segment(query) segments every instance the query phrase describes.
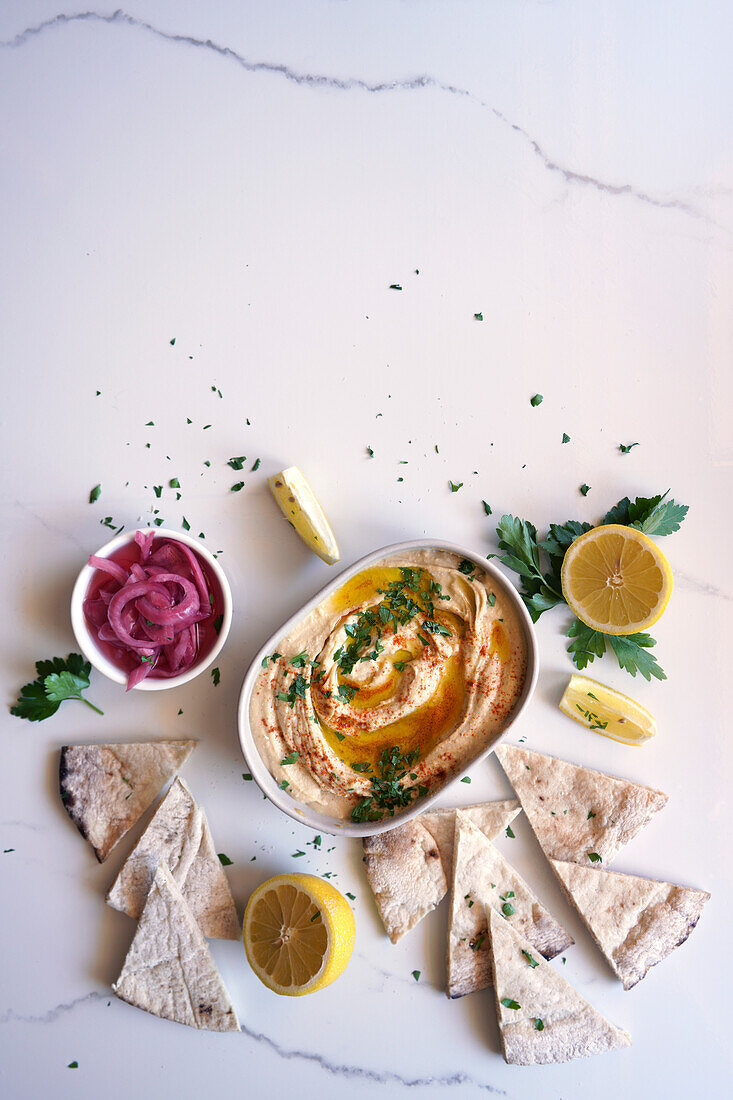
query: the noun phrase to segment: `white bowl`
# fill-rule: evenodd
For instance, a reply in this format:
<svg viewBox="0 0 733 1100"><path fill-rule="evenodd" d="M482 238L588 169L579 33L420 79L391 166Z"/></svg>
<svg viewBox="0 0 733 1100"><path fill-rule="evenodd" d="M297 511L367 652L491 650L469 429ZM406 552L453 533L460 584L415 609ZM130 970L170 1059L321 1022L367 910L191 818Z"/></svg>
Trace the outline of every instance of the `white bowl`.
<svg viewBox="0 0 733 1100"><path fill-rule="evenodd" d="M207 668L215 659L223 647L230 629L232 618L232 597L229 583L223 570L210 551L189 535L161 527L154 529L155 538L165 538L185 544L201 556L221 587L223 606L223 621L216 643L206 656L178 676L157 679L145 678L131 690L158 691L178 687L192 680ZM115 683L126 684L128 676L113 664L99 648L87 624L83 609L83 602L95 569L87 563L82 567L74 586L71 599L71 621L74 634L83 655L100 672ZM120 534L96 551L95 557L109 557L122 547L133 540L136 529L129 532Z"/></svg>
<svg viewBox="0 0 733 1100"><path fill-rule="evenodd" d="M453 784L459 781L469 770L488 756L524 712L534 691L538 675L538 652L533 623L518 592L504 575L482 556L462 546L442 540L422 539L402 542L383 547L363 557L340 574L292 616L265 643L255 657L244 679L239 701L238 724L241 747L250 772L261 790L277 807L290 817L320 832L350 836L367 836L385 832L402 824L424 811ZM503 731L446 784L430 795L419 800L411 807L391 818L378 822L357 823L320 814L306 804L295 799L280 788L260 757L249 722L250 699L263 658L277 649L278 643L298 621L356 574L378 561L399 553L425 548L447 550L472 561L491 576L496 585L513 605L523 627L527 648L527 669L521 693L511 717Z"/></svg>

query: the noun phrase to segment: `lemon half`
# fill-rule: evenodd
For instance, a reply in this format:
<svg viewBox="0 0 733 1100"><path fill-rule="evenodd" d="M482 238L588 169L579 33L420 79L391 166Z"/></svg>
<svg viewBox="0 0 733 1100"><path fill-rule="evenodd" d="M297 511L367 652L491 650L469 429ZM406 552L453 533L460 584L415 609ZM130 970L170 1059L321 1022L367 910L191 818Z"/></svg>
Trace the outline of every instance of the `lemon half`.
<svg viewBox="0 0 733 1100"><path fill-rule="evenodd" d="M652 714L632 698L585 676L573 675L570 679L558 707L567 715L592 730L621 743L638 746L655 736L657 732L656 722Z"/></svg>
<svg viewBox="0 0 733 1100"><path fill-rule="evenodd" d="M571 544L564 557L561 574L562 591L567 603L578 618L590 628L612 635L627 635L646 630L660 618L666 607L673 589L672 570L665 556L648 536L636 529L618 524L608 524L594 528L580 536Z"/></svg>
<svg viewBox="0 0 733 1100"><path fill-rule="evenodd" d="M335 564L340 558L340 553L335 537L326 517L310 485L298 467L292 466L269 478L268 485L283 514L306 545L328 564Z"/></svg>
<svg viewBox="0 0 733 1100"><path fill-rule="evenodd" d="M251 896L246 908L243 925L243 941L248 960L255 973L266 986L280 995L299 996L320 990L332 983L345 969L353 951L355 928L353 913L345 898L329 882L312 875L295 873L275 876L258 887Z"/></svg>

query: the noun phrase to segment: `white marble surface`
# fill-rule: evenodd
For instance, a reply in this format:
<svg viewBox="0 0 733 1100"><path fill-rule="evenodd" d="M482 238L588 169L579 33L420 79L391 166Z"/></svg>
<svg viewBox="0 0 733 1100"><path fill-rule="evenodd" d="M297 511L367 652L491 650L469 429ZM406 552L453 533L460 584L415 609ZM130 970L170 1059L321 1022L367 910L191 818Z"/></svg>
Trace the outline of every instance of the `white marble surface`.
<svg viewBox="0 0 733 1100"><path fill-rule="evenodd" d="M730 551L732 199L730 4L719 2L335 2L142 2L61 15L56 0L5 2L0 10L2 462L4 699L9 704L37 658L72 649L67 607L72 580L86 555L104 541L103 515L132 527L155 503L151 487L178 475L184 490L180 506L164 491L162 515L173 526L185 515L221 558L235 589L236 616L215 689L207 677L174 693L125 695L97 676L89 693L105 717L71 703L41 726L4 717L2 774L0 936L0 1092L10 1100L41 1096L342 1095L573 1097L719 1095L731 1068L729 1031L730 737ZM519 731L530 745L669 790L670 804L617 860L616 867L709 888L714 896L691 940L632 993L622 992L559 893L523 819L502 846L578 939L562 972L635 1040L631 1050L561 1067L518 1070L502 1063L490 993L450 1003L443 994L443 909L394 948L382 934L353 842L293 861L309 837L244 783L233 715L241 676L262 639L333 574L298 543L269 500L264 477L291 462L303 466L332 518L346 563L382 543L431 533L490 552L494 528L479 501L535 520L595 519L623 493L671 491L692 508L682 531L666 541L678 588L655 633L667 683L633 682L606 659L594 674L637 695L659 717L659 739L637 751L590 736L554 707L571 665L564 651L562 611L539 623L542 664L538 694ZM134 927L102 899L128 844L100 868L64 813L56 788L57 746L69 740L111 740L148 734L202 739L185 775L207 810L239 903L266 874L292 869L337 872L336 884L356 894L357 946L346 977L317 997L283 1002L257 984L237 943L213 945L243 1023L242 1037L197 1034L134 1010L109 994ZM510 793L493 759L446 803ZM263 463L237 495L226 458L242 453ZM103 498L90 507L87 493L99 481ZM640 441L626 457L617 444Z"/></svg>

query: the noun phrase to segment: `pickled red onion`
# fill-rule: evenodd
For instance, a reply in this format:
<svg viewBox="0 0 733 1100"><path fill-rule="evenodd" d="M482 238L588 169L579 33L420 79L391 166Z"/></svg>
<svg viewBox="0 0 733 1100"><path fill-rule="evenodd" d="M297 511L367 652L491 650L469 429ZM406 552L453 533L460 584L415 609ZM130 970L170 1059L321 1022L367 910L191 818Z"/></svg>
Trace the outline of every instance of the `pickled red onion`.
<svg viewBox="0 0 733 1100"><path fill-rule="evenodd" d="M167 678L185 673L198 659L199 641L197 624L212 617L214 598L198 557L185 544L165 539L153 550L155 532L137 531L134 541L139 551L139 561L130 563L126 568L118 562L92 555L88 564L108 575L109 579L88 594L84 602L85 617L99 640L127 653L135 662L128 674L127 691L139 683L155 670L155 676Z"/></svg>

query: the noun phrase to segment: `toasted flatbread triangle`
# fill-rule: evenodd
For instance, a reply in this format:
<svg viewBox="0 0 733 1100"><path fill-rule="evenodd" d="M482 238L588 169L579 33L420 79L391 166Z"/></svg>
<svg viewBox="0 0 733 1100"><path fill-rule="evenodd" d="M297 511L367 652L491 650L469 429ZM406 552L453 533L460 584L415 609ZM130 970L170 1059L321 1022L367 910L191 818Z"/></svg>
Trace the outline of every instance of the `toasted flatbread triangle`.
<svg viewBox="0 0 733 1100"><path fill-rule="evenodd" d="M383 924L391 941L395 943L438 905L447 892L452 873L455 823L455 808L427 812L391 830L363 840L364 861L367 875ZM463 811L490 838L497 835L521 811L517 800L482 803L468 807Z"/></svg>
<svg viewBox="0 0 733 1100"><path fill-rule="evenodd" d="M509 924L491 907L488 912L490 951L500 1034L504 1057L508 1064L528 1065L565 1062L632 1045L630 1035L607 1020L576 991L548 962L534 954L530 943L516 933ZM504 1002L520 1007L508 1007Z"/></svg>
<svg viewBox="0 0 733 1100"><path fill-rule="evenodd" d="M456 814L454 867L452 880L447 957L447 992L450 997L457 997L485 988L491 984L491 972L486 913L488 907L496 910L533 945L533 949L550 959L573 944L573 939L551 915L519 874L467 816L459 810Z"/></svg>
<svg viewBox="0 0 733 1100"><path fill-rule="evenodd" d="M648 823L652 816L666 804L668 796L662 792L523 748L502 744L494 752L512 784L539 843L548 858L589 865L589 852L601 857L600 862L607 863Z"/></svg>
<svg viewBox="0 0 733 1100"><path fill-rule="evenodd" d="M165 864L161 861L156 871L136 932L117 982L111 988L123 1000L158 1016L196 1028L215 1031L240 1031L235 1010L198 925Z"/></svg>
<svg viewBox="0 0 733 1100"><path fill-rule="evenodd" d="M159 793L162 788L176 773L196 746L197 742L192 740L65 746L61 749L59 774L61 797L67 811L81 833L91 844L99 861L104 861L114 846L135 823Z"/></svg>
<svg viewBox="0 0 733 1100"><path fill-rule="evenodd" d="M570 899L575 905L602 953L627 990L643 979L650 968L660 962L685 941L693 930L710 895L706 892L665 882L552 860L551 864Z"/></svg>
<svg viewBox="0 0 733 1100"><path fill-rule="evenodd" d="M235 906L227 880L215 850L205 813L196 803L186 783L177 777L136 845L121 868L106 897L109 905L138 919L144 906L158 863L162 859L172 874L204 935L213 938L238 939L240 932Z"/></svg>

